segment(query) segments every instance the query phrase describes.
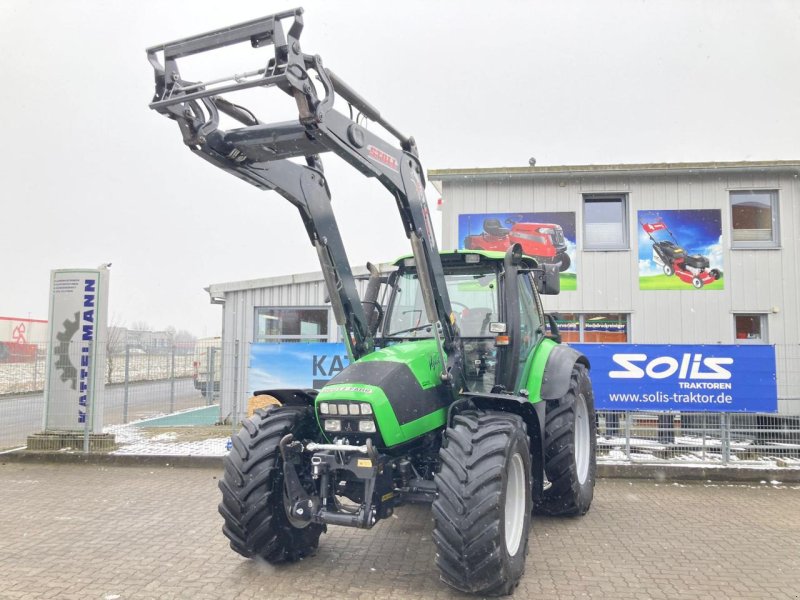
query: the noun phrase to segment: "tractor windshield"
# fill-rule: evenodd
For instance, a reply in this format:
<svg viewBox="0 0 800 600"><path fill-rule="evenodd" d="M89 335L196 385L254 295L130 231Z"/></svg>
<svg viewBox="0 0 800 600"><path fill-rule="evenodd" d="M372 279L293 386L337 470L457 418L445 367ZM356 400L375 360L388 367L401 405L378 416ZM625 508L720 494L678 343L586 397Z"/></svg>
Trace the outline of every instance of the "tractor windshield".
<svg viewBox="0 0 800 600"><path fill-rule="evenodd" d="M488 272L485 266L471 266L452 270L445 275L446 283L455 319L463 338L475 338L492 337L489 331L489 322L498 321L497 296L497 274L493 269ZM431 328L425 312L424 302L415 271L406 271L398 276L395 295L387 316L384 337L405 338L423 338L432 336Z"/></svg>

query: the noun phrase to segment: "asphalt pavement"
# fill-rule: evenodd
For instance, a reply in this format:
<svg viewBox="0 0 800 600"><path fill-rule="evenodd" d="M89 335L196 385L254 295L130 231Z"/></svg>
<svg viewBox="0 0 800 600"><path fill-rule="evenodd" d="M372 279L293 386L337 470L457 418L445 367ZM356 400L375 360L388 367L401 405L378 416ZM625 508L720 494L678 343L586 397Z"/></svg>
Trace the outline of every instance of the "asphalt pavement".
<svg viewBox="0 0 800 600"><path fill-rule="evenodd" d="M0 598L23 600L45 598L118 600L132 598L269 598L292 600L319 598L358 600L377 599L470 598L441 584L434 562L429 506L406 506L370 531L333 527L322 537L318 554L294 565L276 567L243 558L231 551L220 531L218 469L3 462L0 458ZM800 484L769 481L746 483L687 483L600 479L591 511L582 518L535 518L525 573L514 598L573 598L769 598L798 600L800 591Z"/></svg>
<svg viewBox="0 0 800 600"><path fill-rule="evenodd" d="M139 382L129 384L126 410L125 386L116 384L105 387L104 410L104 424L109 425L124 423L125 412L130 421L193 407L206 405L206 399L194 388L192 378L184 378L175 380L175 392L174 403L171 399L171 381ZM43 393L35 394L8 395L0 397L0 449L25 445L28 435L42 431L44 403Z"/></svg>

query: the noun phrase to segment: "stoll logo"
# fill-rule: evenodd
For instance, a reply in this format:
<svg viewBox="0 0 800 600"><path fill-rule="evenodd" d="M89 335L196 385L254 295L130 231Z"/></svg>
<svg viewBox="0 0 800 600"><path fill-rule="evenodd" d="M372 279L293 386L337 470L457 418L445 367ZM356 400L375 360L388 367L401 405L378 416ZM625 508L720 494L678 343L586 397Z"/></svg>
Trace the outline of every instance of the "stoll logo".
<svg viewBox="0 0 800 600"><path fill-rule="evenodd" d="M613 361L623 369L608 372L611 379L641 379L647 377L654 379L665 379L678 375L680 388L711 387L719 389L730 389L731 384L726 381L732 378L731 371L722 365L733 365L734 359L730 357L705 357L699 353L685 353L681 355L680 359L672 356L659 356L651 359L645 353L617 353L612 356Z"/></svg>
<svg viewBox="0 0 800 600"><path fill-rule="evenodd" d="M399 166L396 159L387 153L372 145L368 145L368 154L370 158L385 165L394 171L399 172Z"/></svg>

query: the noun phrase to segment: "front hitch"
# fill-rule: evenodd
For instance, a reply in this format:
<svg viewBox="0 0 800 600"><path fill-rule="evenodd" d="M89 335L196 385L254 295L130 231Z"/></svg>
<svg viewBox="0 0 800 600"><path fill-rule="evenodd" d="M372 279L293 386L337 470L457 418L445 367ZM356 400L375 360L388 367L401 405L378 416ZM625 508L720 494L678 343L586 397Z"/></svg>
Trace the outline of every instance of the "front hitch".
<svg viewBox="0 0 800 600"><path fill-rule="evenodd" d="M381 506L375 506L373 499L379 477L385 489L380 490L385 494L391 491L391 479L385 471L385 461L377 452L369 439L364 446L353 446L341 444L320 444L312 442L305 446L288 433L278 444L283 459L284 481L284 504L287 517L295 527L303 527L312 522L369 529L376 523L380 512L383 517L387 511ZM353 512L338 509L330 478L338 471L346 471L364 483L363 503ZM304 452L310 452L311 474L315 481L319 482L317 495L309 494L303 485L297 470L302 465ZM387 501L393 494L388 494Z"/></svg>

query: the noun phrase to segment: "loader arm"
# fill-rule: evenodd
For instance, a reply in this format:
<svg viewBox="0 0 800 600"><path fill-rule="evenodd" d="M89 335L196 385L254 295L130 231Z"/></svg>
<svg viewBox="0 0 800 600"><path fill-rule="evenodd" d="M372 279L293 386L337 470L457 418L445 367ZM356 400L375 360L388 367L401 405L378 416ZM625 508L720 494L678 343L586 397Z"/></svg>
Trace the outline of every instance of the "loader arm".
<svg viewBox="0 0 800 600"><path fill-rule="evenodd" d="M178 122L185 143L195 152L213 164L261 189L277 191L299 210L312 244L317 250L338 324L346 329L351 351L356 359L372 351L374 343L330 204L330 194L319 155L330 150L366 176L377 178L394 196L414 257L429 322L433 324L434 334L442 360L444 380L461 380L460 346L424 192L425 180L413 138L405 136L383 118L381 114L333 72L323 67L321 57L302 53L298 40L304 26L300 8L149 48L148 57L155 71L156 93L149 107ZM202 82L185 81L178 70L178 59L249 41L253 47L272 46L275 52L264 68ZM293 97L299 114L296 121L272 123L260 120L252 110L238 105L220 95L256 88L276 88ZM400 146L386 141L352 118L354 109L363 117L381 125ZM236 120L243 126L226 130L220 127L220 112ZM337 94L349 104L349 117L332 108ZM305 158L305 166L291 160ZM292 20L286 31L283 21Z"/></svg>

